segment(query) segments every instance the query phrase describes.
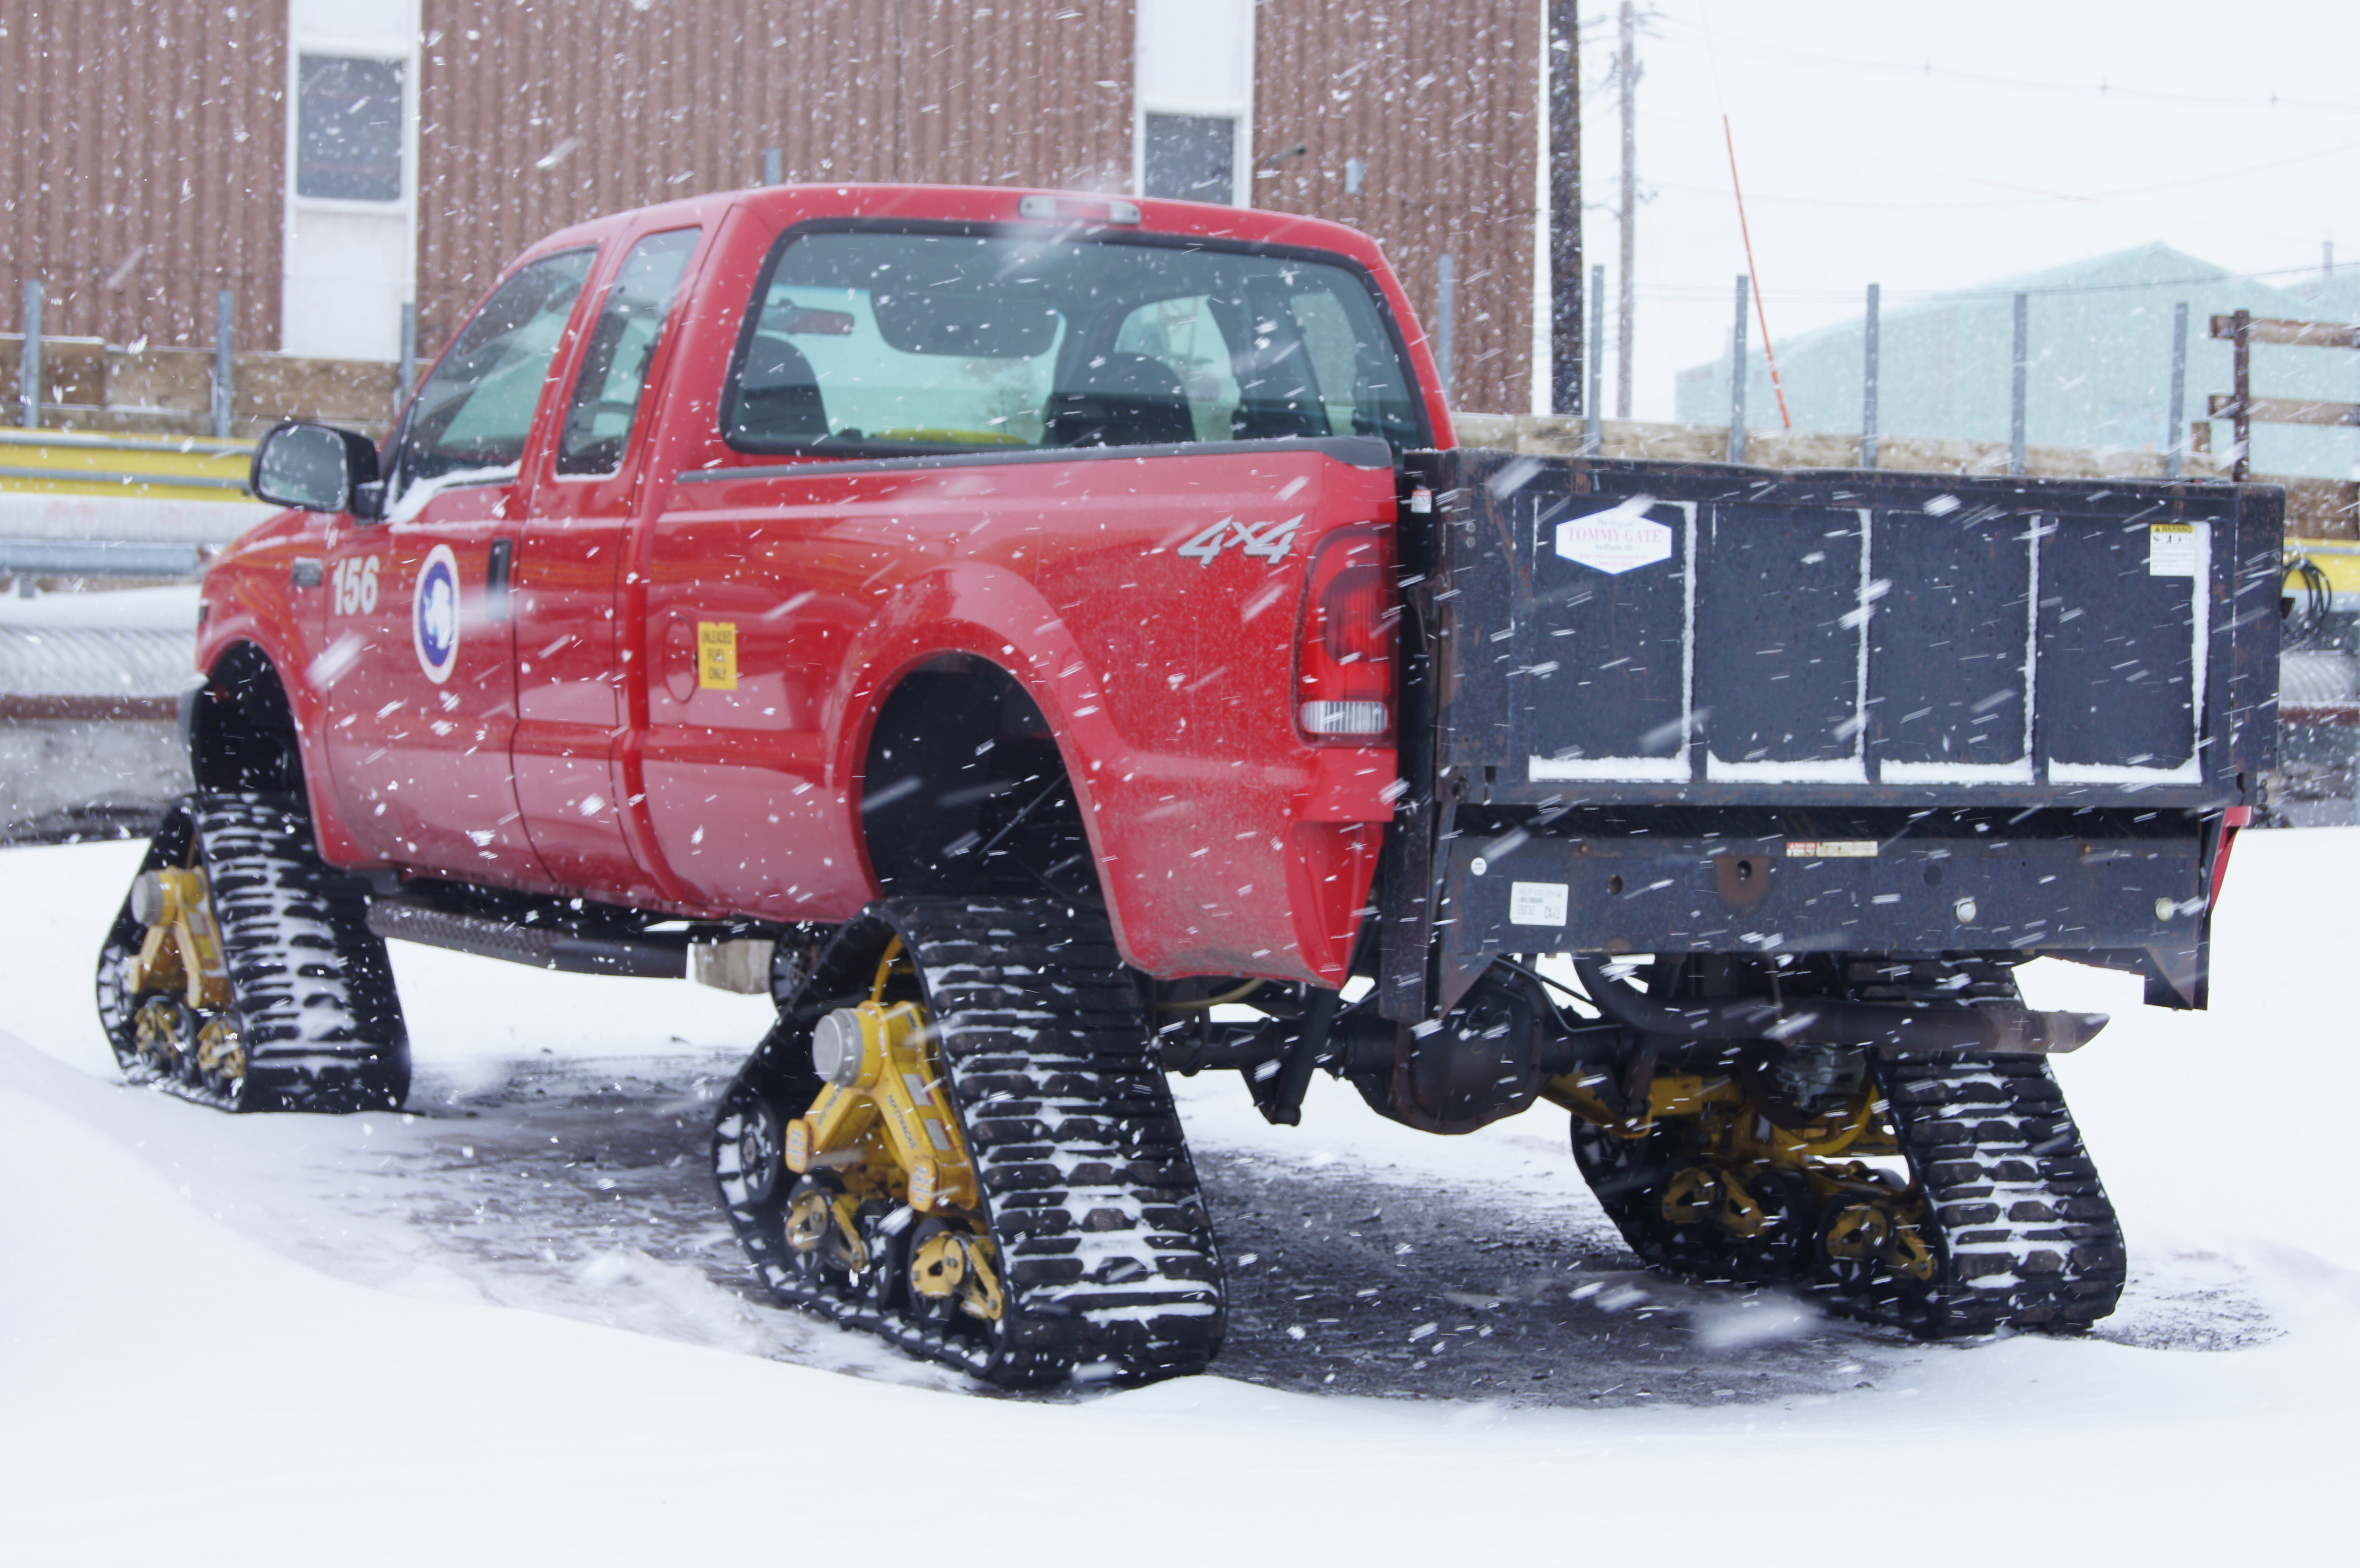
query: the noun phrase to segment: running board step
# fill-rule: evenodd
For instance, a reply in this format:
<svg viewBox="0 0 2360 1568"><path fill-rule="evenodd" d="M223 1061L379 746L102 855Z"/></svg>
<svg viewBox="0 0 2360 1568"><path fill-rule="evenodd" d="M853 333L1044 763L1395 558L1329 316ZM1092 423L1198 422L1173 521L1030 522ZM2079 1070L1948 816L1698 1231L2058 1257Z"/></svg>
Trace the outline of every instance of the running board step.
<svg viewBox="0 0 2360 1568"><path fill-rule="evenodd" d="M367 928L383 939L404 941L564 973L659 978L685 978L689 943L686 933L594 933L448 910L421 901L398 898L373 900L367 913Z"/></svg>

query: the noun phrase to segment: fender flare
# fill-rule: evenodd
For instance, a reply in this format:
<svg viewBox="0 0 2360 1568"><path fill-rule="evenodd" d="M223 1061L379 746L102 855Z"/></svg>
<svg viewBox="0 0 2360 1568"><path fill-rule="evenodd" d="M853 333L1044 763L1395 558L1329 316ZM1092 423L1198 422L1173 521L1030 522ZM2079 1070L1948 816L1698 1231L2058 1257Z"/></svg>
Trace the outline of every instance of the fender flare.
<svg viewBox="0 0 2360 1568"><path fill-rule="evenodd" d="M907 676L945 657L970 658L1006 674L1043 712L1072 786L1120 943L1125 946L1119 904L1103 872L1107 850L1092 775L1117 764L1133 749L1115 723L1078 640L1034 583L1014 572L980 561L953 561L898 586L851 641L829 700L827 757L830 782L849 813L849 836L866 851L856 784L863 770L877 716Z"/></svg>

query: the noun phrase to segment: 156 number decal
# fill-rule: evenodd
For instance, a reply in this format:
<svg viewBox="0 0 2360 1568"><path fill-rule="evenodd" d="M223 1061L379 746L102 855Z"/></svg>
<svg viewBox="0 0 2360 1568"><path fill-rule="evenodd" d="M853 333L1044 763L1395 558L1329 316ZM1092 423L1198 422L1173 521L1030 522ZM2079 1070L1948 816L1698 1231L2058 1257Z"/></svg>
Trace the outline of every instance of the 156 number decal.
<svg viewBox="0 0 2360 1568"><path fill-rule="evenodd" d="M378 600L379 558L372 554L364 560L347 559L338 561L333 567L333 612L339 614L369 614L375 611Z"/></svg>

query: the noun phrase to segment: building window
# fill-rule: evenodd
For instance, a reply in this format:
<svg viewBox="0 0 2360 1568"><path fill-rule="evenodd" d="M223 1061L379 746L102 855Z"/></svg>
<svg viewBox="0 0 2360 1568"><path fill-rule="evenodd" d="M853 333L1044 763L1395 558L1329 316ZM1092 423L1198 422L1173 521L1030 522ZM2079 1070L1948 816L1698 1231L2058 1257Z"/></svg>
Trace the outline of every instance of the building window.
<svg viewBox="0 0 2360 1568"><path fill-rule="evenodd" d="M1234 204L1236 119L1224 115L1149 114L1144 116L1144 193L1147 197Z"/></svg>
<svg viewBox="0 0 2360 1568"><path fill-rule="evenodd" d="M296 191L300 197L393 203L403 199L403 62L392 60L306 54L300 59Z"/></svg>

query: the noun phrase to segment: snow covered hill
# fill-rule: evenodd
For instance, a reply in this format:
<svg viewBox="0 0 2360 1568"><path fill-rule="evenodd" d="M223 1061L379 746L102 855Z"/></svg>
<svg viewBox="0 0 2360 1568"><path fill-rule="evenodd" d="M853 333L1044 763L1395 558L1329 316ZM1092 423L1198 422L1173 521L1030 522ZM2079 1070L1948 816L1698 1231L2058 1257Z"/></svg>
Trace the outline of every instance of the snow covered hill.
<svg viewBox="0 0 2360 1568"><path fill-rule="evenodd" d="M2231 874L2210 1015L2147 1012L2127 978L2045 963L2026 973L2035 1003L2114 1013L2099 1042L2059 1065L2134 1249L2125 1309L2091 1338L1925 1347L1766 1297L1681 1289L1632 1272L1570 1166L1560 1114L1544 1108L1467 1139L1431 1139L1381 1121L1324 1083L1297 1130L1266 1128L1225 1074L1179 1083L1238 1277L1237 1328L1219 1375L1133 1390L1006 1399L766 1305L746 1288L695 1165L708 1095L762 1028L761 1003L677 984L563 977L397 945L421 1084L409 1115L231 1118L121 1086L91 1010L90 963L138 852L119 844L0 851L0 1520L7 1563L813 1561L890 1549L916 1528L961 1563L1432 1563L1491 1552L1563 1562L1711 1554L1768 1563L1877 1554L1917 1563L2314 1561L2338 1556L2360 1367L2360 1230L2344 1215L2345 1107L2360 1101L2360 1031L2340 993L2356 948L2343 889L2360 884L2360 829L2247 835Z"/></svg>

